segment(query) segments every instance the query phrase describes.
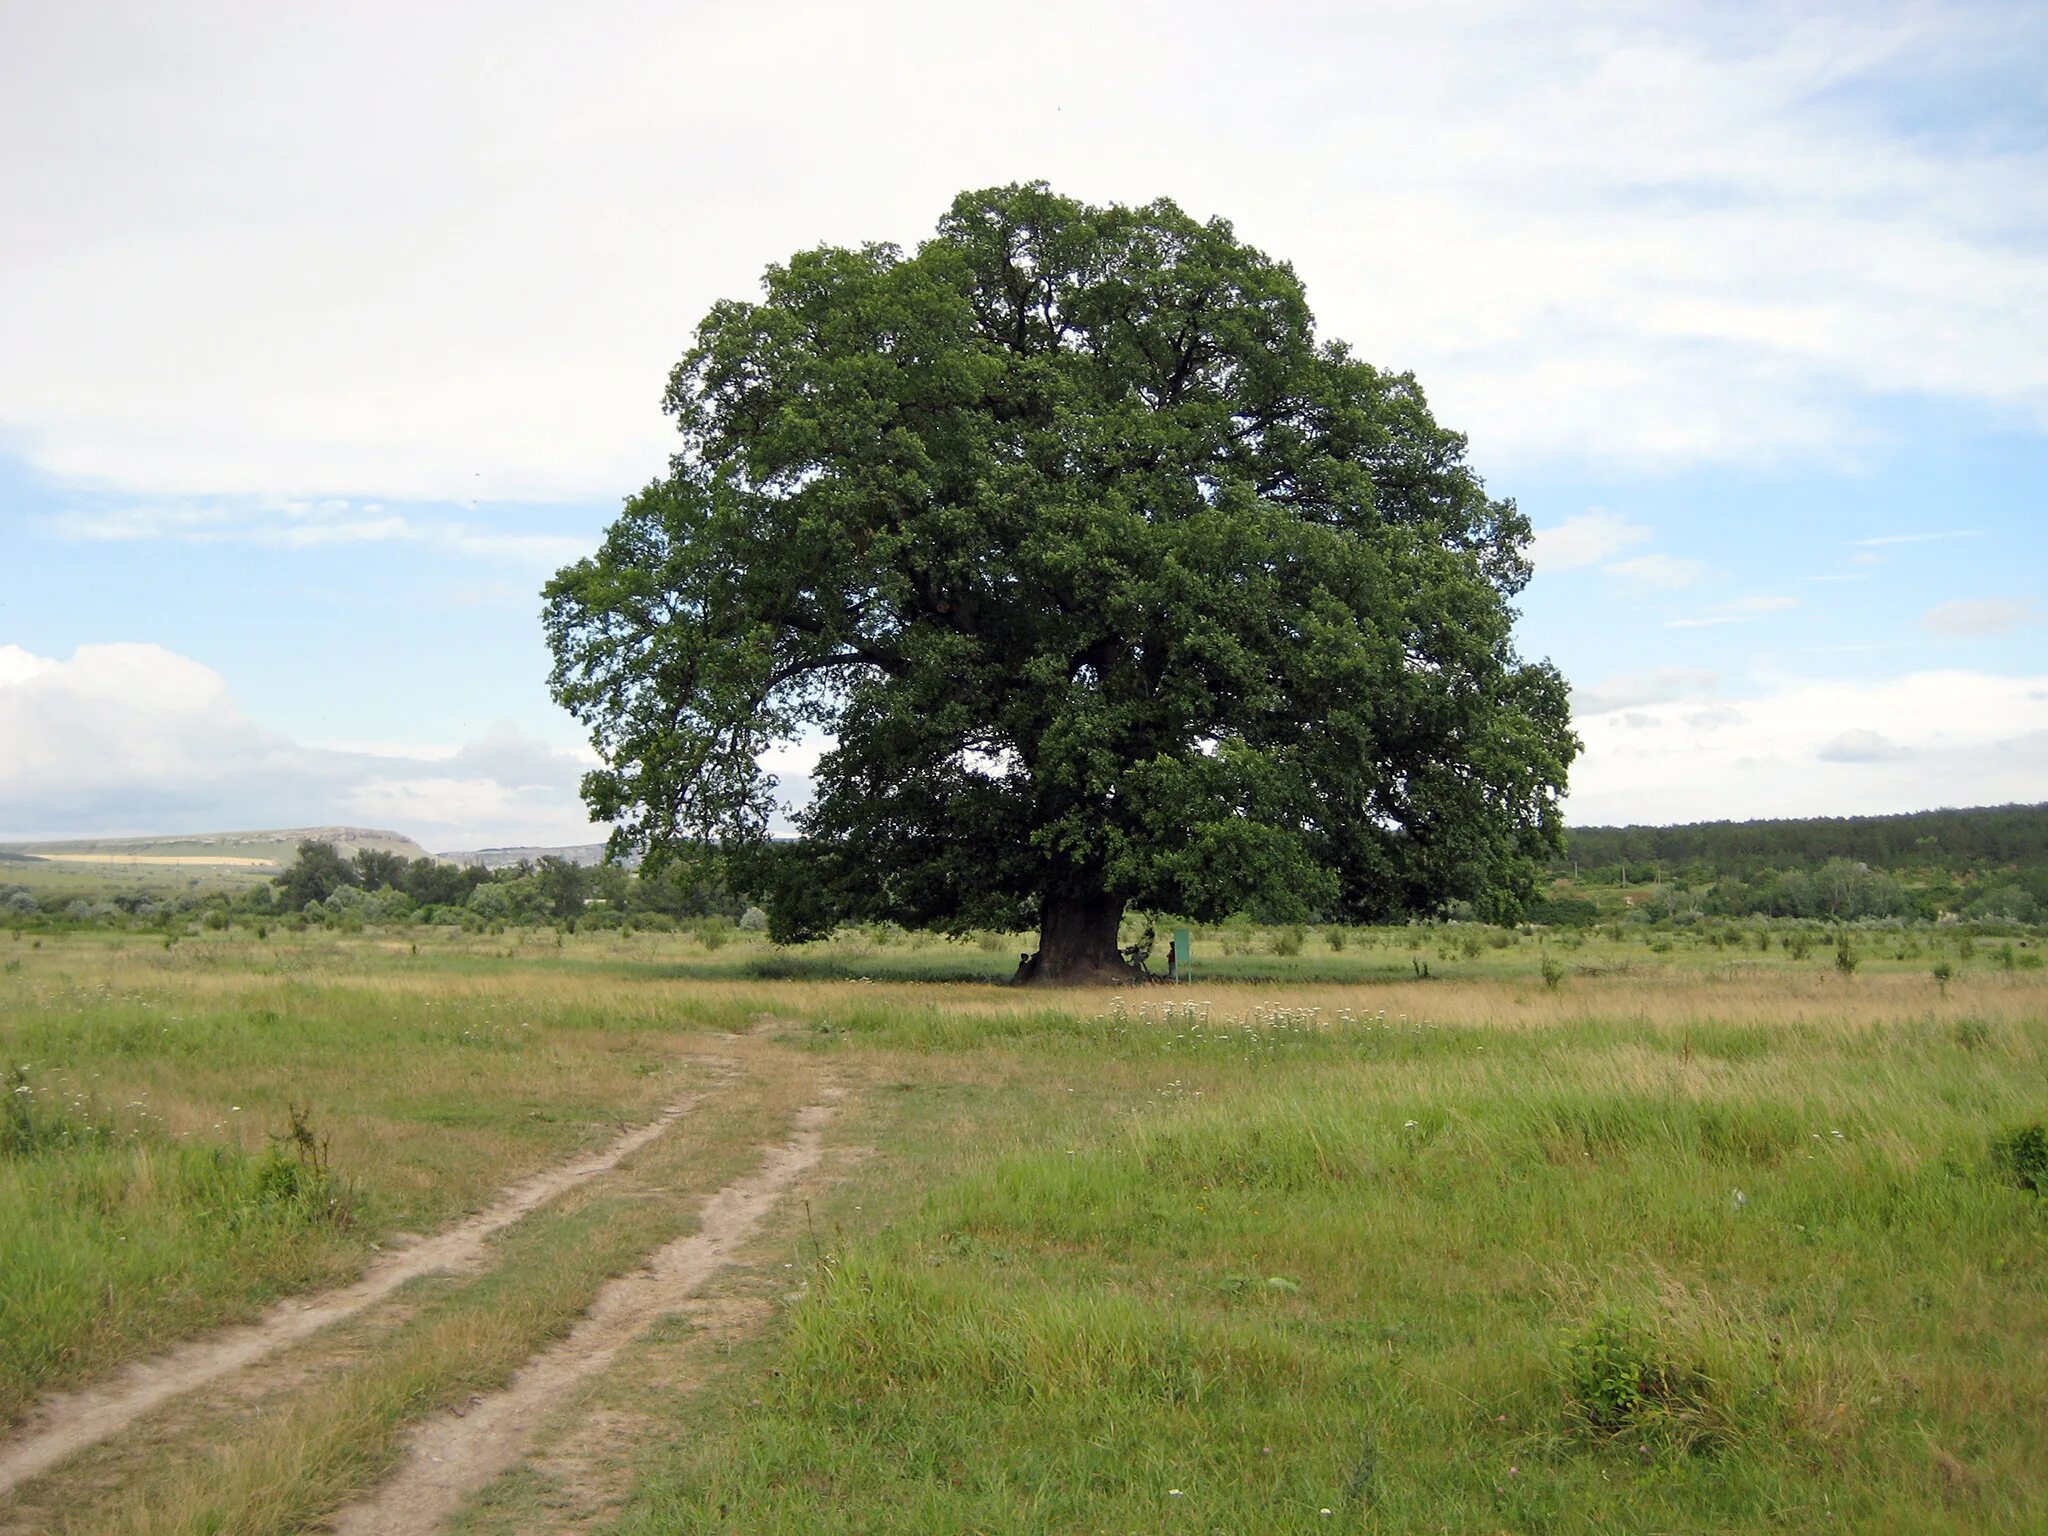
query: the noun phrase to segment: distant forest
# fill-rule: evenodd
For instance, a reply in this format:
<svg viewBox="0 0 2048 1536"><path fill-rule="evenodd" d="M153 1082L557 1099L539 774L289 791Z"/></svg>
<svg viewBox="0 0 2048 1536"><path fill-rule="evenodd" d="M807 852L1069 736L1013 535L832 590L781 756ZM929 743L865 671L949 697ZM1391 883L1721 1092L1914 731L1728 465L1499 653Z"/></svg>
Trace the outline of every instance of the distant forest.
<svg viewBox="0 0 2048 1536"><path fill-rule="evenodd" d="M1566 852L1555 871L1590 878L1603 866L1664 864L1670 866L1704 864L1717 875L1747 878L1765 870L1814 869L1832 859L1847 859L1890 870L1940 870L1955 874L2048 864L2048 803L1954 810L1948 809L1888 816L1702 823L1672 826L1582 827L1568 831Z"/></svg>
<svg viewBox="0 0 2048 1536"><path fill-rule="evenodd" d="M1564 854L1552 862L1552 875L1577 887L1661 887L1669 913L1834 918L1961 916L2034 923L2048 913L2048 803L1879 816L1571 829Z"/></svg>

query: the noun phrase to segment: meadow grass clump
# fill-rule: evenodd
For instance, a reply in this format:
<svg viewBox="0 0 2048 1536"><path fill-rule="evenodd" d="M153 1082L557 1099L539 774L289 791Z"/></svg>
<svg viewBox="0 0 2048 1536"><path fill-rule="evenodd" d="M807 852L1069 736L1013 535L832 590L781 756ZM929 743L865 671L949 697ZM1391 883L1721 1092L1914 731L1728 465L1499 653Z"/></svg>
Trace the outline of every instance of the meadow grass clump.
<svg viewBox="0 0 2048 1536"><path fill-rule="evenodd" d="M43 1118L37 1143L0 1159L0 1423L15 1416L43 1384L67 1372L117 1359L154 1334L214 1320L227 1308L328 1272L356 1208L353 1190L327 1167L323 1153L304 1154L289 1138L255 1154L226 1143L170 1140L150 1129L50 1133Z"/></svg>
<svg viewBox="0 0 2048 1536"><path fill-rule="evenodd" d="M1247 1113L1212 1113L1173 1117L1160 1124L1134 1120L1127 1133L1132 1154L1147 1180L1188 1189L1229 1188L1283 1192L1316 1189L1373 1172L1357 1119L1333 1112L1330 1105L1305 1097L1291 1102L1267 1103Z"/></svg>
<svg viewBox="0 0 2048 1536"><path fill-rule="evenodd" d="M992 1295L978 1269L950 1275L907 1254L858 1249L818 1258L790 1318L790 1371L785 1372L786 1392L808 1410L832 1401L876 1399L921 1389L1027 1404L1196 1404L1213 1397L1238 1398L1284 1388L1303 1373L1301 1353L1260 1329L1222 1324L1122 1294L1063 1294L1038 1287Z"/></svg>
<svg viewBox="0 0 2048 1536"><path fill-rule="evenodd" d="M111 1137L111 1127L85 1110L83 1096L73 1095L67 1100L58 1098L59 1089L39 1087L21 1065L10 1065L0 1080L0 1142L0 1159L13 1159L99 1144Z"/></svg>
<svg viewBox="0 0 2048 1536"><path fill-rule="evenodd" d="M779 1532L876 1529L1008 1532L1147 1528L1319 1531L1359 1477L1361 1421L1376 1388L1368 1373L1265 1318L1209 1315L1166 1298L1004 1280L983 1265L928 1264L933 1255L885 1244L819 1262L789 1315L772 1386L734 1382L727 1392L747 1426L735 1439L681 1441L638 1490L617 1529L630 1534L714 1527L744 1509L747 1529ZM1342 1422L1342 1434L1298 1411L1303 1402Z"/></svg>

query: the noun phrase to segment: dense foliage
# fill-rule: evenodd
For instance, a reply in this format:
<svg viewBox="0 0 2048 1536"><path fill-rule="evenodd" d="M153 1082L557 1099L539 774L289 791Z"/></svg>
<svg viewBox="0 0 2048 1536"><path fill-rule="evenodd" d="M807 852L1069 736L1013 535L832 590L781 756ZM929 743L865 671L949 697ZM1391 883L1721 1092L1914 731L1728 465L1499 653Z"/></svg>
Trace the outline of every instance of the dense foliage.
<svg viewBox="0 0 2048 1536"><path fill-rule="evenodd" d="M1562 678L1515 654L1509 600L1527 580L1528 524L1511 502L1491 498L1410 376L1379 371L1318 335L1294 271L1172 205L1089 207L1033 184L962 195L921 248L812 249L767 272L762 302L717 304L673 375L666 401L684 436L670 474L631 500L595 556L562 571L546 589L555 696L589 726L604 765L584 782L594 816L617 823L615 852L764 844L776 792L759 753L809 730L833 737L800 820L806 843L757 867L780 933L801 938L861 916L950 931L1038 926L1042 975L1115 970L1118 919L1132 904L1209 919L1248 907L1364 920L1435 911L1454 898L1510 910L1559 833L1558 800L1575 750Z"/></svg>
<svg viewBox="0 0 2048 1536"><path fill-rule="evenodd" d="M400 921L479 928L510 923L586 923L600 928L628 923L658 929L698 920L765 923L765 917L734 897L719 873L672 868L635 874L617 865L588 866L551 854L494 869L364 849L349 858L325 841L309 839L300 842L293 862L271 882L235 891L201 888L195 879L187 889L114 889L94 897L36 891L0 881L0 920L178 928L195 921L218 927L234 921L304 927L309 923L352 929L368 924Z"/></svg>
<svg viewBox="0 0 2048 1536"><path fill-rule="evenodd" d="M2036 922L2048 913L2048 805L1934 811L1899 816L1716 823L1669 827L1578 828L1569 832L1566 853L1553 864L1553 874L1571 876L1579 886L1655 886L1665 891L1664 904L1709 915L1828 919L1927 918L1949 915L1989 921Z"/></svg>
<svg viewBox="0 0 2048 1536"><path fill-rule="evenodd" d="M1832 859L1846 859L1885 869L1934 869L1959 872L1982 866L2048 866L2048 804L1938 810L1889 816L1790 819L1703 823L1668 826L1573 827L1557 869L1603 870L1626 863L1640 867L1701 864L1719 876L1748 877L1764 870L1811 870Z"/></svg>

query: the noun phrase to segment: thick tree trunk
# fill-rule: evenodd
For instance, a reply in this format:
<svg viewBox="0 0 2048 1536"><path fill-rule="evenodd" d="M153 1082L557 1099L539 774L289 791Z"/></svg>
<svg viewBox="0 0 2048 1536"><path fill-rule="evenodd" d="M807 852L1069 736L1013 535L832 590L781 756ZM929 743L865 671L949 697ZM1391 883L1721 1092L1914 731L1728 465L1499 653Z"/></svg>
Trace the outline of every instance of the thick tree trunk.
<svg viewBox="0 0 2048 1536"><path fill-rule="evenodd" d="M1118 948L1118 938L1125 902L1098 891L1048 893L1043 900L1039 952L1023 957L1014 980L1019 984L1057 985L1126 984L1144 980L1146 974L1126 961Z"/></svg>

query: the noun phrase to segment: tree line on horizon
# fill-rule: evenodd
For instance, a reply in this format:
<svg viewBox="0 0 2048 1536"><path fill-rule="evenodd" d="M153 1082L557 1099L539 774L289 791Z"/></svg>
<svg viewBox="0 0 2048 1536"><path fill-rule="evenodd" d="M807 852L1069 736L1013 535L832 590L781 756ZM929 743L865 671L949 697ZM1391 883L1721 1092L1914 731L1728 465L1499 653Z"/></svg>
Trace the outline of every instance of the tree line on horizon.
<svg viewBox="0 0 2048 1536"><path fill-rule="evenodd" d="M1824 817L1656 826L1570 828L1564 850L1549 864L1552 877L1576 890L1654 889L1667 912L1730 917L1754 916L1834 920L1962 918L2032 923L2048 915L2048 804L1938 810L1873 817ZM1554 897L1531 910L1540 920L1549 906L1590 921L1594 902Z"/></svg>

